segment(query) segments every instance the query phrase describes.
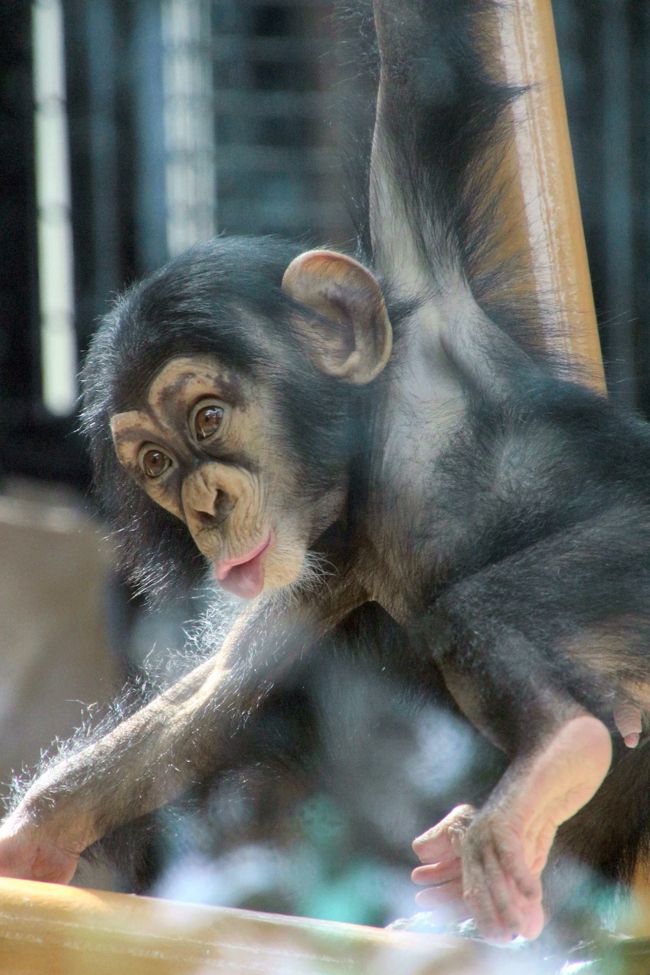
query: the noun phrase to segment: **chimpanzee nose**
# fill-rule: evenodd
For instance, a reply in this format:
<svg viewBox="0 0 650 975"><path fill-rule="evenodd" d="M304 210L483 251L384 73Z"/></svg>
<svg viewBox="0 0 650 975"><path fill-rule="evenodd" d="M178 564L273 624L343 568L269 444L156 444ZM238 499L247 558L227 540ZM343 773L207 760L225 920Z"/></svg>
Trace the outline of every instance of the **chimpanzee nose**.
<svg viewBox="0 0 650 975"><path fill-rule="evenodd" d="M183 492L186 517L199 522L203 526L207 527L213 524L218 524L225 520L234 506L235 502L227 492L222 489L214 472L210 469L211 465L202 465L202 467L192 473L186 480Z"/></svg>

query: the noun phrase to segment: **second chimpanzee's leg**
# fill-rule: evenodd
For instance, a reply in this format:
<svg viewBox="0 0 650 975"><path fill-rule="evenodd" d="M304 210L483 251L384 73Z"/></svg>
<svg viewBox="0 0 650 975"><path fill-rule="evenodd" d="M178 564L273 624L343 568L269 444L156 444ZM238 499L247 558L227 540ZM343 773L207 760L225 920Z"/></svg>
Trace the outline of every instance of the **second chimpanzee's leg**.
<svg viewBox="0 0 650 975"><path fill-rule="evenodd" d="M501 940L518 933L534 938L543 926L540 877L558 828L593 797L605 777L611 761L611 736L601 717L614 727L613 711L629 687L638 687L643 671L643 648L648 638L643 609L650 595L643 570L648 542L641 527L632 538L620 523L620 512L612 511L598 519L541 542L477 574L452 588L436 605L421 636L428 640L453 695L471 720L513 758L509 768L484 807L477 812L462 807L415 843L416 852L427 865L417 870L414 879L420 883L446 885L422 898L428 905L460 888L461 864L463 898L484 933ZM607 564L593 556L596 547L607 552ZM607 654L607 634L613 630L617 640Z"/></svg>

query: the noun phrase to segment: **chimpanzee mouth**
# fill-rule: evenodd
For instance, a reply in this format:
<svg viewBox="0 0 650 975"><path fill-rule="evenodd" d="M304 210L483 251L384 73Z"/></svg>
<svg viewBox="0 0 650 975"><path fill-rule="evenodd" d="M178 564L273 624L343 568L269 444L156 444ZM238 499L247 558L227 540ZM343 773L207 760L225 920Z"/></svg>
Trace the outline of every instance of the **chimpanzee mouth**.
<svg viewBox="0 0 650 975"><path fill-rule="evenodd" d="M259 595L263 588L264 580L263 560L272 540L272 532L269 532L265 540L248 552L237 558L223 560L215 568L214 573L217 580L223 589L245 599L251 599Z"/></svg>

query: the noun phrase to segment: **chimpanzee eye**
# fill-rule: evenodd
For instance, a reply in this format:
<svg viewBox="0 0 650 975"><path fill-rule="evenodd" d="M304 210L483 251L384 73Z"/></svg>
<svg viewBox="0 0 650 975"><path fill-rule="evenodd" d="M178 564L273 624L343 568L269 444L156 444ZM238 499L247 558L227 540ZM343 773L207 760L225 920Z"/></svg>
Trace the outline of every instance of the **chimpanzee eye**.
<svg viewBox="0 0 650 975"><path fill-rule="evenodd" d="M158 448L150 446L142 449L139 458L139 464L144 474L150 478L158 478L170 468L172 464L172 460L168 455Z"/></svg>
<svg viewBox="0 0 650 975"><path fill-rule="evenodd" d="M206 403L199 403L192 412L190 420L190 427L193 435L198 442L209 440L219 432L222 426L225 412L224 407L214 402L208 402Z"/></svg>

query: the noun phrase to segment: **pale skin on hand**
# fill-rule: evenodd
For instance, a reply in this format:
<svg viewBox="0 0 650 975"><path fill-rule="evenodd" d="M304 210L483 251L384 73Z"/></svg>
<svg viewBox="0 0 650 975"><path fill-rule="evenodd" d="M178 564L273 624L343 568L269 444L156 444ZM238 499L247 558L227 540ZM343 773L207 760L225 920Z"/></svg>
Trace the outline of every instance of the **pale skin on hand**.
<svg viewBox="0 0 650 975"><path fill-rule="evenodd" d="M246 623L246 616L232 629L232 639L227 640L219 657L203 663L95 744L44 773L28 791L19 806L2 824L0 831L0 862L2 875L49 882L68 883L74 875L82 852L120 822L111 820L111 811L129 798L132 780L148 783L148 788L141 790L139 805L133 815L142 815L175 797L186 786L183 776L169 761L169 749L178 746L177 723L168 716L175 711L177 717L199 710L215 686L223 682L228 672L228 660L237 636ZM107 755L115 755L118 766L128 767L129 774L111 778L105 783L105 793L88 775L88 770L102 763ZM81 784L71 790L70 784L80 772ZM102 826L98 826L97 811L102 815ZM153 729L153 736L147 736L145 729Z"/></svg>
<svg viewBox="0 0 650 975"><path fill-rule="evenodd" d="M0 858L3 876L65 884L71 881L77 869L81 853L89 844L85 838L73 845L69 839L55 839L53 829L43 830L39 824L25 822L21 816L7 818L0 828Z"/></svg>

